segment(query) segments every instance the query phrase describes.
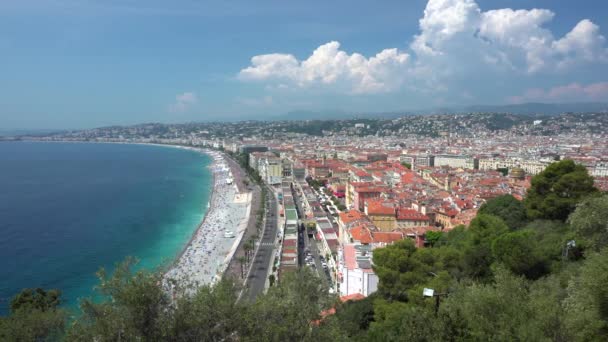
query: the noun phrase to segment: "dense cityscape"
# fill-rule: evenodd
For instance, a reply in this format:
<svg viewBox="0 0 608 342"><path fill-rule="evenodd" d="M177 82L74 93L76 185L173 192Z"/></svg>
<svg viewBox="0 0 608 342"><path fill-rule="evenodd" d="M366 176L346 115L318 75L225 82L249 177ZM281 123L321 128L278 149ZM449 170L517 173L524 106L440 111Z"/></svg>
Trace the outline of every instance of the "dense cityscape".
<svg viewBox="0 0 608 342"><path fill-rule="evenodd" d="M330 342L608 341L608 1L588 0L475 0L363 1L21 0L0 2L0 48L3 57L0 102L0 342L158 342L248 342L285 341Z"/></svg>
<svg viewBox="0 0 608 342"><path fill-rule="evenodd" d="M328 278L332 290L344 296L359 294L366 296L376 291L378 281L372 269L371 260L374 249L402 239L413 239L419 248L429 243L425 236L430 232L446 232L460 225L468 226L480 207L489 200L504 195L510 195L522 201L530 184L531 177L540 173L553 162L568 159L585 166L599 189L608 190L608 119L604 113L568 114L553 116L527 116L508 114L486 114L411 116L390 120L375 119L311 121L165 124L148 124L124 127L112 127L52 134L47 136L24 136L17 139L45 141L76 141L167 144L211 148L246 158L244 164L273 189L280 202L283 245L277 245L276 275L280 280L280 273L304 265L322 268L321 278ZM300 225L314 229L316 264L311 255L307 240L297 233Z"/></svg>

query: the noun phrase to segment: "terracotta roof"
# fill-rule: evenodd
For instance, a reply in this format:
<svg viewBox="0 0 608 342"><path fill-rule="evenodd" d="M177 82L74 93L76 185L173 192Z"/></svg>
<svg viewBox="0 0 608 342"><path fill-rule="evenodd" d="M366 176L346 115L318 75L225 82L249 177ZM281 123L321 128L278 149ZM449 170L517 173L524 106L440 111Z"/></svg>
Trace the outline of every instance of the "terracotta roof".
<svg viewBox="0 0 608 342"><path fill-rule="evenodd" d="M418 220L420 221L429 220L428 216L416 211L417 210L411 209L402 208L397 210L397 219L400 220Z"/></svg>
<svg viewBox="0 0 608 342"><path fill-rule="evenodd" d="M372 236L370 231L366 226L362 225L350 229L350 234L353 239L354 240L358 241L363 244L368 244L372 242Z"/></svg>
<svg viewBox="0 0 608 342"><path fill-rule="evenodd" d="M346 225L347 224L355 221L360 220L365 218L365 215L357 210L349 210L351 211L343 212L339 213L339 217L341 222Z"/></svg>
<svg viewBox="0 0 608 342"><path fill-rule="evenodd" d="M341 302L354 301L356 301L364 299L366 297L362 294L358 293L353 293L355 294L352 294L340 297Z"/></svg>
<svg viewBox="0 0 608 342"><path fill-rule="evenodd" d="M370 215L394 215L395 213L395 209L392 205L387 205L381 201L375 201L369 200L365 203L367 203L367 214Z"/></svg>
<svg viewBox="0 0 608 342"><path fill-rule="evenodd" d="M398 231L392 232L383 232L377 231L379 232L373 232L372 234L373 238L373 242L378 243L383 243L390 244L403 239L406 237L404 233Z"/></svg>

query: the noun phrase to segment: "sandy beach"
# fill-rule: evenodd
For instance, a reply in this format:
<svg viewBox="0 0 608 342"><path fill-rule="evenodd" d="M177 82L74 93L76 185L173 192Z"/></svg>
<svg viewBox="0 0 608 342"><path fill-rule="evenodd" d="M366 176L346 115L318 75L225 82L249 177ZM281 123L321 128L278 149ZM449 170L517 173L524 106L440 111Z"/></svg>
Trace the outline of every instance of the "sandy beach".
<svg viewBox="0 0 608 342"><path fill-rule="evenodd" d="M211 167L214 178L214 185L213 192L206 215L191 239L174 264L165 274L164 286L173 295L180 293L192 293L200 286L214 283L220 279L232 257L240 241L247 226L251 209L251 193L239 193L237 188L234 184L232 173L222 154L214 151L202 151L214 158Z"/></svg>

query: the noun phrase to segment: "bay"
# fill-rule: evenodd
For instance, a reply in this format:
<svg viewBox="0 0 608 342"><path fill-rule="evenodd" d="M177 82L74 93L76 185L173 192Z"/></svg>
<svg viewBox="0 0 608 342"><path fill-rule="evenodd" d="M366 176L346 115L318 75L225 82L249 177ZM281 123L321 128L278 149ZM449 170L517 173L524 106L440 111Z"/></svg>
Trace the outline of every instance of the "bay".
<svg viewBox="0 0 608 342"><path fill-rule="evenodd" d="M78 299L92 294L92 288L98 283L94 273L101 267L111 270L113 265L131 255L140 260L139 267L153 269L173 261L192 235L204 215L211 194L212 176L207 166L212 162L209 156L192 151L148 145L72 143L0 142L0 314L7 314L9 299L25 287L56 288L62 290L65 303L69 308L77 308Z"/></svg>

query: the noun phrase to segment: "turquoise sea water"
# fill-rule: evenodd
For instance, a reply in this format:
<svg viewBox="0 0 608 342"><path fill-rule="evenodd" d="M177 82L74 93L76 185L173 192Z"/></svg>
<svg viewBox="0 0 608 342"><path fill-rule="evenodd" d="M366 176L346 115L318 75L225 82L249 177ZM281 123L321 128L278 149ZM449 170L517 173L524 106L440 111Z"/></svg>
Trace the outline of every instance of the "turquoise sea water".
<svg viewBox="0 0 608 342"><path fill-rule="evenodd" d="M101 266L111 269L113 265L128 256L139 258L141 267L152 268L172 262L190 238L204 215L211 194L212 176L208 167L212 158L196 152L155 146L112 144L5 142L0 144L0 314L7 314L8 299L25 287L57 288L62 290L67 307L76 308L79 298L91 295L93 286L97 284L95 273Z"/></svg>

